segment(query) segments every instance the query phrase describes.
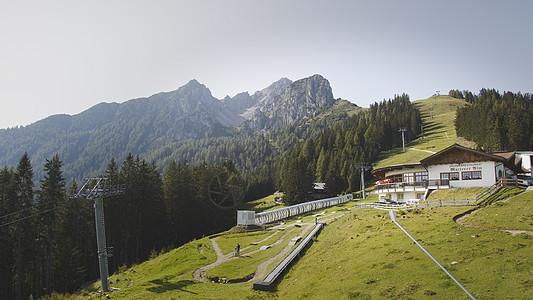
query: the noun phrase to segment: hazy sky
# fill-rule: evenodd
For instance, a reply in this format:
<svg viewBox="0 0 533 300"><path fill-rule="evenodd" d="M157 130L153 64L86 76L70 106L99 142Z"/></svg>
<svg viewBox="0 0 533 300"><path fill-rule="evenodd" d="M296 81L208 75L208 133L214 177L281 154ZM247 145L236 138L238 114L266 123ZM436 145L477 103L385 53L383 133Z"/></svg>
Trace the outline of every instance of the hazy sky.
<svg viewBox="0 0 533 300"><path fill-rule="evenodd" d="M100 102L121 102L179 88L193 78L206 85L218 99L244 91L252 93L283 77L295 80L319 73L329 80L335 97L343 98L362 106L405 92L414 100L430 97L438 90L445 94L451 89L467 89L477 93L482 87L525 92L533 92L533 1L397 1L302 1L280 0L146 1L7 1L0 2L0 128L29 124L53 114L76 114Z"/></svg>

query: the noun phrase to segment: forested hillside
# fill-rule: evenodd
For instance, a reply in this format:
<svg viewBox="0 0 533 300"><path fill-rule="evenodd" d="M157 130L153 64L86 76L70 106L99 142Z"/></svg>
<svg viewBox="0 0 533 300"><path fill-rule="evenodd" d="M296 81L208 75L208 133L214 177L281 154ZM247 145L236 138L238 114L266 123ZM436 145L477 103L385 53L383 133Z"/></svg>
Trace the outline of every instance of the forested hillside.
<svg viewBox="0 0 533 300"><path fill-rule="evenodd" d="M57 155L46 161L44 178L37 184L33 179L33 168L28 155L24 154L16 167L4 167L0 172L0 299L40 297L53 291L62 292L72 291L79 288L82 284L98 278L98 262L94 224L93 200L82 198L70 198L78 191L78 185L75 181L67 192L66 181L61 169L62 163ZM105 198L104 203L107 245L114 248L114 255L109 260L109 271L113 274L120 266L128 266L147 260L152 253L178 246L190 240L227 229L235 223L235 206L226 208L215 205L210 197L210 189L218 188L211 183L221 181L226 183L230 177L234 185L243 181L230 161L218 166L203 164L192 166L184 160L177 163L172 160L167 164L163 175L158 171L156 166L130 154L120 166L111 158L105 173L110 184L119 184L125 187L125 194Z"/></svg>
<svg viewBox="0 0 533 300"><path fill-rule="evenodd" d="M526 94L507 92L501 94L497 91L493 89L482 89L478 96L473 96L471 92L450 91L450 95L459 98L467 98L470 104L458 109L455 123L457 134L475 142L485 150L490 148L494 151L503 150L511 151L524 150L533 150L533 98L531 94Z"/></svg>
<svg viewBox="0 0 533 300"><path fill-rule="evenodd" d="M380 151L388 150L402 145L402 138L398 131L401 126L406 128L405 137L407 142L417 137L420 133L420 112L409 100L409 96L405 94L371 105L367 111L353 116L332 129L328 129L318 137L309 139L288 151L275 163L273 179L276 188L285 192L287 201L292 204L309 200L309 194L312 189L312 182L325 182L327 194L333 195L360 190L360 169L355 168L357 164L365 163L369 165L376 161Z"/></svg>

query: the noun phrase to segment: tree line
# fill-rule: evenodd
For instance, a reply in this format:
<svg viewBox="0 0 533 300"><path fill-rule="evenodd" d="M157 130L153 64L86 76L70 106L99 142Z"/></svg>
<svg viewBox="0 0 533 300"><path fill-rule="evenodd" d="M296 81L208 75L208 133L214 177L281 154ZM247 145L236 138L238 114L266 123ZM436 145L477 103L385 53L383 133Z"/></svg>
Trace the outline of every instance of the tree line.
<svg viewBox="0 0 533 300"><path fill-rule="evenodd" d="M285 200L290 204L300 203L309 200L314 181L326 183L326 192L332 196L358 190L360 186L361 170L355 165L370 164L377 161L379 152L402 146L402 138L399 128L405 128L406 143L420 135L421 121L419 110L409 101L409 95L403 94L390 99L371 105L369 109L348 119L338 126L327 130L318 137L308 139L291 150L287 151L271 168L273 173L272 178L273 186L285 193Z"/></svg>
<svg viewBox="0 0 533 300"><path fill-rule="evenodd" d="M470 104L458 109L456 114L455 125L457 134L475 142L483 149L514 151L521 150L533 150L533 99L531 94L526 94L507 92L501 94L497 91L493 89L482 89Z"/></svg>
<svg viewBox="0 0 533 300"><path fill-rule="evenodd" d="M25 153L21 158L17 167L4 167L0 172L0 299L27 298L37 298L52 292L68 292L79 289L81 285L99 277L93 206L93 201L83 198L72 198L78 191L79 185L75 180L68 189L61 169L62 163L57 154L45 162L44 175L37 190L33 181L33 170L29 156ZM235 224L235 205L215 206L210 199L210 191L219 195L225 191L219 187L218 182L227 182L229 178L243 182L232 163L227 161L220 165L200 164L192 167L186 160L177 162L170 160L161 174L155 165L130 153L120 166L112 158L104 175L110 184L121 184L125 189L124 194L107 197L104 201L107 244L114 247L114 255L109 260L109 272L113 273L120 268L144 261L154 254L180 245L193 239L227 229Z"/></svg>

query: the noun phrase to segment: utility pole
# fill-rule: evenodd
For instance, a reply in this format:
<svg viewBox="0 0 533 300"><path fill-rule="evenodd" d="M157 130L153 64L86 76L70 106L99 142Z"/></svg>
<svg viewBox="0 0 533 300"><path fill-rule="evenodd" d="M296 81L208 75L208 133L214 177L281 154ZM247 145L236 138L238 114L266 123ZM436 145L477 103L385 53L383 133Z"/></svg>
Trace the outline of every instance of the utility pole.
<svg viewBox="0 0 533 300"><path fill-rule="evenodd" d="M398 130L402 133L402 138L403 152L405 152L405 141L404 132L406 131L406 127L402 127Z"/></svg>
<svg viewBox="0 0 533 300"><path fill-rule="evenodd" d="M103 198L109 196L120 194L124 192L124 188L117 186L108 187L107 182L108 178L90 178L85 180L85 182L76 195L72 197L77 198L85 197L85 198L94 201L96 231L99 265L100 277L102 285L102 292L110 292L108 277L108 262L107 258L109 257L106 242L105 231Z"/></svg>
<svg viewBox="0 0 533 300"><path fill-rule="evenodd" d="M364 163L355 164L355 167L360 169L361 171L361 191L362 199L366 199L365 182L364 175L365 171L367 171L371 169L371 165L368 163L364 162Z"/></svg>

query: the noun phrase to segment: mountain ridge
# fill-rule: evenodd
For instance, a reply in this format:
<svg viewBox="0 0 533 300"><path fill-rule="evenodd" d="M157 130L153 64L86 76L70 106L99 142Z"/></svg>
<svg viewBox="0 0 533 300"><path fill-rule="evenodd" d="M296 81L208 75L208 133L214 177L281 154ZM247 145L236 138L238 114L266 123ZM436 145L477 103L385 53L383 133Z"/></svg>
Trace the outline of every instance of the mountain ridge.
<svg viewBox="0 0 533 300"><path fill-rule="evenodd" d="M333 97L328 81L319 74L293 82L286 78L282 78L263 89L252 94L245 92L220 100L214 97L206 86L195 79L173 91L157 93L148 97L131 99L122 103L110 102L101 102L82 112L74 115L61 114L53 115L23 127L0 130L0 165L15 165L24 152L28 152L35 165L36 177L42 176L42 165L45 160L58 153L66 167L87 170L83 175L96 175L102 168L100 162L106 162L112 157L118 160L124 159L128 152L142 154L179 141L212 137L232 136L240 132L252 133L261 130L277 129L294 122L317 114L322 110L333 105L337 100L331 101ZM317 86L325 89L310 88L316 79L322 83ZM264 116L263 120L253 119L259 110ZM66 178L76 178L75 174L66 172ZM92 163L81 162L82 159L96 161ZM326 93L328 101L322 101Z"/></svg>

